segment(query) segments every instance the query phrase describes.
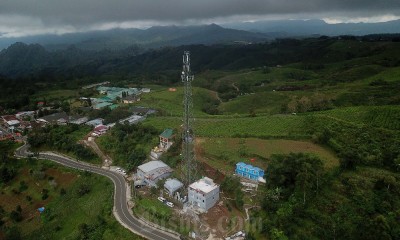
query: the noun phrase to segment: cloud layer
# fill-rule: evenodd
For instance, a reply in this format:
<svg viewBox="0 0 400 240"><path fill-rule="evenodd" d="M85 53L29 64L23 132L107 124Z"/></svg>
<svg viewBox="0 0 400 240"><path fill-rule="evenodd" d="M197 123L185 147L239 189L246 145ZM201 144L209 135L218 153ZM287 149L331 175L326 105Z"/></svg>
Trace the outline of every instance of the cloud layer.
<svg viewBox="0 0 400 240"><path fill-rule="evenodd" d="M156 25L169 23L182 24L188 24L202 22L238 20L247 20L265 18L323 18L340 20L341 19L366 19L370 17L391 16L395 18L400 15L400 0L268 0L112 0L16 0L1 0L0 5L0 34L7 35L32 32L31 34L42 32L62 33L73 31L82 31L110 26L125 27Z"/></svg>

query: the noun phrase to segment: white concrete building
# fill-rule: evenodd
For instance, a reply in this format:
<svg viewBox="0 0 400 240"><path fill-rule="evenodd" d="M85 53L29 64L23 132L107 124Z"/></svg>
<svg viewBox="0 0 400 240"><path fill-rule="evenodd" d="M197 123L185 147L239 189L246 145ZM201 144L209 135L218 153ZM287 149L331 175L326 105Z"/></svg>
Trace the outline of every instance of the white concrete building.
<svg viewBox="0 0 400 240"><path fill-rule="evenodd" d="M212 179L211 179L207 177L203 177L203 178L191 184L188 189L188 197L189 203L198 208L204 211L207 211L216 204L219 199L219 185L215 184Z"/></svg>
<svg viewBox="0 0 400 240"><path fill-rule="evenodd" d="M139 166L138 166L136 175L136 179L140 179L144 181L147 185L152 186L156 186L156 183L161 179L167 178L173 171L170 167L161 161L151 161L146 163Z"/></svg>

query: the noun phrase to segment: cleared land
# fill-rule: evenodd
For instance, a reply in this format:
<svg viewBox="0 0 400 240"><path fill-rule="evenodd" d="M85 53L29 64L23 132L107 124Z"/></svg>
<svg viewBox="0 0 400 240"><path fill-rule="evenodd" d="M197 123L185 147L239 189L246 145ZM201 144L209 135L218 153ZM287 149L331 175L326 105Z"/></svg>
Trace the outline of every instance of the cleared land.
<svg viewBox="0 0 400 240"><path fill-rule="evenodd" d="M267 140L252 138L241 139L237 138L199 138L197 141L197 150L202 160L206 160L210 164L217 169L223 169L231 172L235 169L235 164L240 161L252 164L261 168L265 169L268 167L269 157L273 154L287 154L291 152L300 153L300 152L313 154L321 158L325 165L325 167L330 169L339 165L339 161L333 152L315 144L309 141L305 141L285 140L281 139L277 140ZM254 162L250 160L254 158Z"/></svg>

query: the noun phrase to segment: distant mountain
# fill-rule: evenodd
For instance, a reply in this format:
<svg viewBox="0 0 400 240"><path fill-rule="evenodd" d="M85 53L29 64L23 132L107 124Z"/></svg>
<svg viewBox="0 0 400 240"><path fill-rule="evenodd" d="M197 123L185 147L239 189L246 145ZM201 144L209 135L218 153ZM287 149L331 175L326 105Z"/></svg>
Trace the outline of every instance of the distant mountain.
<svg viewBox="0 0 400 240"><path fill-rule="evenodd" d="M215 24L210 25L190 26L164 26L152 27L146 30L136 29L116 29L101 31L94 31L82 33L73 33L61 35L46 35L18 38L0 38L0 47L4 48L15 42L22 42L30 44L37 43L42 45L49 50L54 50L65 49L72 44L78 49L89 50L120 50L135 45L145 49L152 48L156 48L166 46L174 46L196 44L203 44L207 45L218 44L227 44L253 42L262 42L273 38L267 34L257 33L225 28L219 26Z"/></svg>
<svg viewBox="0 0 400 240"><path fill-rule="evenodd" d="M322 20L287 20L265 21L245 22L231 23L221 25L225 27L253 32L266 33L272 33L275 35L279 35L282 37L304 36L317 35L337 36L340 35L352 35L359 36L371 34L396 33L400 33L400 20L377 23L349 23L329 24Z"/></svg>

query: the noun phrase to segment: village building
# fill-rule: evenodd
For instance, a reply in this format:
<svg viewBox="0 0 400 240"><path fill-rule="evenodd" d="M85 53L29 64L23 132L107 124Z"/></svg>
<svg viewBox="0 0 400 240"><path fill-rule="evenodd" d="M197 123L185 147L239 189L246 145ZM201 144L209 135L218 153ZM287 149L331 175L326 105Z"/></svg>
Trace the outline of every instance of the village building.
<svg viewBox="0 0 400 240"><path fill-rule="evenodd" d="M256 181L262 181L263 183L264 170L261 169L257 167L251 166L253 165L242 163L244 162L240 162L236 164L236 166L235 173L240 176L246 178Z"/></svg>
<svg viewBox="0 0 400 240"><path fill-rule="evenodd" d="M112 100L112 101L117 99L118 98L122 98L126 95L125 94L129 96L130 95L136 95L140 94L139 90L135 88L127 88L111 87L107 87L101 86L96 89L102 94L106 94L108 98Z"/></svg>
<svg viewBox="0 0 400 240"><path fill-rule="evenodd" d="M87 122L88 121L88 117L75 116L71 116L69 119L69 123L72 124L81 125Z"/></svg>
<svg viewBox="0 0 400 240"><path fill-rule="evenodd" d="M20 125L20 121L18 120L9 120L11 121L7 121L6 123L9 128L13 127L14 128L19 126Z"/></svg>
<svg viewBox="0 0 400 240"><path fill-rule="evenodd" d="M183 183L178 180L174 178L172 179L170 178L166 180L164 185L164 189L168 192L169 196L171 196L172 197L177 191L183 187Z"/></svg>
<svg viewBox="0 0 400 240"><path fill-rule="evenodd" d="M43 107L45 104L45 102L41 101L39 102L37 102L37 106L39 107Z"/></svg>
<svg viewBox="0 0 400 240"><path fill-rule="evenodd" d="M138 123L146 119L144 118L146 117L136 115L132 115L127 118L123 119L122 119L118 122L122 124L128 123L130 125Z"/></svg>
<svg viewBox="0 0 400 240"><path fill-rule="evenodd" d="M99 125L95 127L92 133L92 136L100 136L104 134L108 131L109 127L108 127L104 125Z"/></svg>
<svg viewBox="0 0 400 240"><path fill-rule="evenodd" d="M219 185L215 184L212 179L211 179L207 177L203 177L203 178L191 184L188 189L188 200L191 205L195 208L197 208L205 212L207 211L215 205L219 199L219 194L220 190Z"/></svg>
<svg viewBox="0 0 400 240"><path fill-rule="evenodd" d="M93 110L94 109L99 110L105 107L107 107L113 105L113 103L109 102L96 102L92 103Z"/></svg>
<svg viewBox="0 0 400 240"><path fill-rule="evenodd" d="M102 125L104 120L105 119L99 118L95 119L94 119L85 123L87 125L95 127L99 125Z"/></svg>
<svg viewBox="0 0 400 240"><path fill-rule="evenodd" d="M35 111L25 111L23 112L19 112L16 114L15 115L17 119L21 120L25 118L29 118L30 121L33 117L34 119Z"/></svg>
<svg viewBox="0 0 400 240"><path fill-rule="evenodd" d="M56 113L41 117L36 120L43 122L50 124L66 125L68 123L69 117L65 112L58 112L60 113Z"/></svg>
<svg viewBox="0 0 400 240"><path fill-rule="evenodd" d="M140 101L140 96L138 95L129 95L125 97L122 100L123 103L126 104L134 103Z"/></svg>
<svg viewBox="0 0 400 240"><path fill-rule="evenodd" d="M6 115L2 116L2 118L4 122L8 128L13 128L14 130L14 128L19 126L20 125L20 121L13 115Z"/></svg>
<svg viewBox="0 0 400 240"><path fill-rule="evenodd" d="M175 136L172 129L166 128L159 136L160 142L159 147L162 149L167 150L172 146L173 142L173 140Z"/></svg>
<svg viewBox="0 0 400 240"><path fill-rule="evenodd" d="M173 171L170 167L161 161L150 161L146 163L139 166L138 166L136 175L136 179L137 179L147 185L156 187L157 182L161 179L163 179L169 177Z"/></svg>
<svg viewBox="0 0 400 240"><path fill-rule="evenodd" d="M139 106L136 106L132 107L129 109L133 114L143 116L148 114L148 113L151 109L144 107Z"/></svg>
<svg viewBox="0 0 400 240"><path fill-rule="evenodd" d="M150 93L151 89L149 88L142 88L141 87L140 92L145 93Z"/></svg>

